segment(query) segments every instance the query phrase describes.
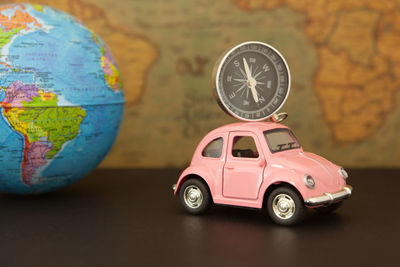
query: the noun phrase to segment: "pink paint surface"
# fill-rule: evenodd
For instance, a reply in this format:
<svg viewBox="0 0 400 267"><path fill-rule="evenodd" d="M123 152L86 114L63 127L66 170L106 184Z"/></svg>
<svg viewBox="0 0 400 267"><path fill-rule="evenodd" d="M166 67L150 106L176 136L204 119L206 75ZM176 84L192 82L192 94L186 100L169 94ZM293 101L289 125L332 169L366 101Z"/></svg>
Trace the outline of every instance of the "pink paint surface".
<svg viewBox="0 0 400 267"><path fill-rule="evenodd" d="M182 183L191 175L199 176L206 182L210 190L214 203L238 206L261 208L263 203L265 193L270 186L274 184L287 183L296 188L304 200L330 193L338 192L346 186L346 182L341 176L339 172L340 167L321 157L312 153L304 152L301 147L272 153L263 132L276 129L290 129L282 124L269 122L241 122L220 127L207 134L199 144L193 156L189 167L185 169L179 178L174 192L176 195ZM258 157L252 158L236 157L232 155L233 140L237 136L249 136L254 139L258 152ZM202 155L204 148L216 138L223 138L222 156L218 158L206 157ZM315 188L311 189L307 187L304 182L305 175L311 175L316 183Z"/></svg>

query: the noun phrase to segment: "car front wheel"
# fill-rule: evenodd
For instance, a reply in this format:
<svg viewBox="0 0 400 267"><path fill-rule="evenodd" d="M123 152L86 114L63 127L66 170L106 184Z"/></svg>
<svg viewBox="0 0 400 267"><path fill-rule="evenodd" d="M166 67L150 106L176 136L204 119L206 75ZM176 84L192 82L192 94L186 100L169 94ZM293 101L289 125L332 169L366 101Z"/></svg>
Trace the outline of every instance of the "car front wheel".
<svg viewBox="0 0 400 267"><path fill-rule="evenodd" d="M211 196L209 192L208 188L205 183L197 179L190 179L185 181L182 186L179 192L180 199L183 206L184 206L185 210L192 214L201 214L205 212L209 208L211 204Z"/></svg>
<svg viewBox="0 0 400 267"><path fill-rule="evenodd" d="M267 208L269 215L274 222L278 224L288 226L296 224L300 222L304 218L305 212L305 207L302 199L300 195L293 189L287 186L282 186L277 188L272 191L268 198L267 204Z"/></svg>

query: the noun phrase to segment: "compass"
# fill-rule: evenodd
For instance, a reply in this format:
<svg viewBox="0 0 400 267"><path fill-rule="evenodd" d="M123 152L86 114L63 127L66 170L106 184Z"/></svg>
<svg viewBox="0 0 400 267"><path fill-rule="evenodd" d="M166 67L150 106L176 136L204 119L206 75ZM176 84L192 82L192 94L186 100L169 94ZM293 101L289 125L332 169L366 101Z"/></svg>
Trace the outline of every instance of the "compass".
<svg viewBox="0 0 400 267"><path fill-rule="evenodd" d="M214 71L213 78L215 82L215 91L217 100L221 107L229 114L241 120L250 121L258 121L265 120L274 115L283 105L289 94L291 81L289 68L283 56L273 47L265 43L254 41L250 41L237 45L224 54L216 64Z"/></svg>

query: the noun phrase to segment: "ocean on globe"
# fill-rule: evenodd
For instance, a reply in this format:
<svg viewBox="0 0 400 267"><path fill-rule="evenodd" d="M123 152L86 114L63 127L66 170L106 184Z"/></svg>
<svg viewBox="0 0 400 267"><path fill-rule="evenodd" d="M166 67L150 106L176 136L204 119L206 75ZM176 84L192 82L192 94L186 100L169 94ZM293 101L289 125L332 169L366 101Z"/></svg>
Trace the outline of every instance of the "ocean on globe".
<svg viewBox="0 0 400 267"><path fill-rule="evenodd" d="M65 13L46 6L23 4L12 4L0 7L0 188L0 192L19 194L41 193L55 190L70 184L82 178L96 167L108 153L118 134L123 116L124 106L124 95L119 71L113 58L102 40L75 18Z"/></svg>

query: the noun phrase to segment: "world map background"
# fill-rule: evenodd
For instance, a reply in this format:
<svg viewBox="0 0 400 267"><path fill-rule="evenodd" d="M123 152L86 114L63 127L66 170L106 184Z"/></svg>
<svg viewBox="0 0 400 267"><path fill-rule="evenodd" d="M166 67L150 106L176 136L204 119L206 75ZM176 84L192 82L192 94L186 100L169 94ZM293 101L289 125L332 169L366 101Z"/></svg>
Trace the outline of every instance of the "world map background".
<svg viewBox="0 0 400 267"><path fill-rule="evenodd" d="M290 95L282 110L290 114L285 124L293 130L305 149L325 157L338 164L353 167L400 167L400 141L397 134L400 130L399 86L400 76L400 1L393 1L259 0L194 0L149 1L111 0L41 0L35 1L13 1L40 3L65 11L77 17L102 37L113 53L122 73L127 104L121 132L111 152L100 167L183 167L188 164L197 144L207 132L217 127L234 121L218 107L212 93L211 74L215 61L227 49L238 43L250 40L263 41L276 47L285 57L291 70L292 86Z"/></svg>

